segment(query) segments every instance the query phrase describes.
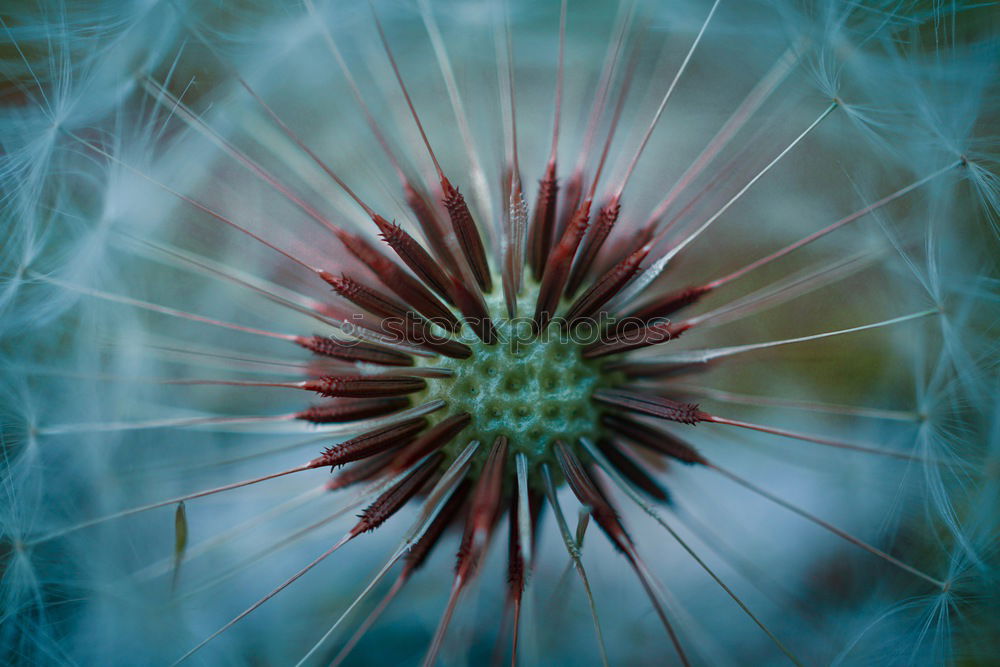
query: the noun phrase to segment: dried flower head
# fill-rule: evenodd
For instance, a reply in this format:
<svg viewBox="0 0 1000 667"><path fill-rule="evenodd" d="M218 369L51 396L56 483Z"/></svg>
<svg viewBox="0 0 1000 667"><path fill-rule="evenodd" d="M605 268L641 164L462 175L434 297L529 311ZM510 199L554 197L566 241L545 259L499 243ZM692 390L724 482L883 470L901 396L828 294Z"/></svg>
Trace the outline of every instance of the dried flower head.
<svg viewBox="0 0 1000 667"><path fill-rule="evenodd" d="M180 2L24 8L3 17L2 182L6 236L1 303L7 367L0 646L9 662L111 664L179 662L288 664L456 662L717 664L722 662L925 663L988 656L997 535L996 314L995 144L997 43L978 6L817 3L494 2L314 3L227 8Z"/></svg>

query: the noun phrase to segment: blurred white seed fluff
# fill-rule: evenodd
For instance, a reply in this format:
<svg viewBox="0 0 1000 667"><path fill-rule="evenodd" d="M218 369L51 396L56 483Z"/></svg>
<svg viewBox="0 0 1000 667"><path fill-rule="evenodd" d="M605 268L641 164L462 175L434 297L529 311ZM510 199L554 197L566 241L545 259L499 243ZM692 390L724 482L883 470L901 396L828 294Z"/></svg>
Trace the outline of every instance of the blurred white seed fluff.
<svg viewBox="0 0 1000 667"><path fill-rule="evenodd" d="M437 175L378 36L374 9L442 170L466 197L486 241L499 305L512 155L511 81L519 174L530 211L549 158L560 55L560 2L404 0L248 4L237 8L178 1L18 5L0 12L0 354L4 378L0 392L0 659L6 664L170 665L326 550L357 523L361 485L328 492L326 467L185 501L186 528L178 529L178 503L104 521L120 512L300 466L355 432L296 420L212 420L294 414L317 401L291 389L189 383L193 380L282 383L315 373L315 359L294 344L178 314L293 336L328 335L357 310L303 265L379 283L328 228L333 225L388 251L370 218L299 144L297 138L376 212L432 247L413 218L395 166L366 120L365 107L404 173L438 199ZM997 77L1000 49L996 18L978 3L610 2L568 0L557 164L564 192L588 143L582 172L593 179L606 138L613 132L593 211L623 187L621 217L597 260L609 267L633 249L628 244L654 216L662 231L637 277L611 305L720 281L719 287L675 318L696 323L679 339L629 354L631 364L694 363L695 369L649 391L700 404L709 414L816 437L827 444L713 423L667 425L713 462L835 531L710 469L640 457L674 499L656 511L746 607L740 607L679 543L607 476L599 478L662 590L658 591L691 664L988 664L1000 651L997 551L1000 462L997 359L998 273ZM322 638L395 550L421 512L414 500L377 531L361 535L186 659L192 664L330 664L393 581L386 578L330 636ZM591 612L550 508L543 511L521 619L519 664L601 664ZM681 660L626 560L591 520L582 551L610 664L680 664ZM451 590L459 531L452 531L346 659L346 664L418 664L424 658ZM438 658L444 664L481 664L509 650L506 513L477 579L462 597ZM728 281L723 278L840 221L844 225ZM577 529L577 498L565 483L557 491L571 531ZM669 89L668 101L631 173L631 164Z"/></svg>

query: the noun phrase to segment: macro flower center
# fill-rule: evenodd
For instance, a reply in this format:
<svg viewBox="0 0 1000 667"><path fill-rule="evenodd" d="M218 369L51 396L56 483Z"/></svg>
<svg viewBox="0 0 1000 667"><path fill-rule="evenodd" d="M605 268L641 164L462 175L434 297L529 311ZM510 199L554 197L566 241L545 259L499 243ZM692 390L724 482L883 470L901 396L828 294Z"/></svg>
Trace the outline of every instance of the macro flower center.
<svg viewBox="0 0 1000 667"><path fill-rule="evenodd" d="M1000 387L995 344L1000 312L1000 144L996 139L1000 34L985 2L467 0L93 2L7 2L0 17L0 327L0 664L49 664L494 665L995 664L1000 667L1000 511Z"/></svg>
<svg viewBox="0 0 1000 667"><path fill-rule="evenodd" d="M530 284L521 292L518 317L508 318L500 290L484 297L497 334L497 342L488 344L469 334L463 340L473 351L467 359L442 358L433 364L453 372L451 377L429 379L427 389L414 401L418 404L440 399L448 403L448 409L430 416L429 421L435 423L454 413L468 413L472 418L462 437L443 449L450 459L457 457L469 441L479 440L480 447L473 461L474 471L487 458L490 444L499 436L506 436L510 443L508 455L511 460L518 453L526 454L531 467L555 462L553 447L556 440L574 444L581 438L596 440L600 431L600 411L591 398L593 390L614 384L616 374L602 371L603 360L589 360L582 357L585 342L561 327L551 325L540 337L531 335L531 317L525 310L533 306L537 297L537 285Z"/></svg>

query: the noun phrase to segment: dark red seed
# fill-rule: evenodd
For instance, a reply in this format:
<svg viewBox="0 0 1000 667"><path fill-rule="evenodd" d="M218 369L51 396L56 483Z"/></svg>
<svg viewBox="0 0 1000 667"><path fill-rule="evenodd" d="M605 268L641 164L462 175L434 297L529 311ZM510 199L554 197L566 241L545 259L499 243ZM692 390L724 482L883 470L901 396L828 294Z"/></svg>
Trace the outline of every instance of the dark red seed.
<svg viewBox="0 0 1000 667"><path fill-rule="evenodd" d="M567 481L580 503L588 507L595 521L618 549L629 554L632 543L621 522L617 512L596 485L574 452L563 441L556 441L555 446L556 458Z"/></svg>
<svg viewBox="0 0 1000 667"><path fill-rule="evenodd" d="M601 422L611 433L623 436L632 442L658 453L663 454L688 464L699 464L704 465L708 463L693 446L672 434L651 427L622 415L606 414L601 416Z"/></svg>
<svg viewBox="0 0 1000 667"><path fill-rule="evenodd" d="M685 666L689 664L662 606L654 593L648 577L644 572L648 571L636 552L633 542L627 533L614 507L585 469L573 451L562 442L556 442L557 458L568 483L580 502L587 507L598 525L612 542L625 556L641 583L669 635L682 662Z"/></svg>
<svg viewBox="0 0 1000 667"><path fill-rule="evenodd" d="M338 278L326 272L320 272L320 277L330 285L337 294L363 310L383 318L398 318L405 319L410 311L407 307L375 289L366 286L345 274Z"/></svg>
<svg viewBox="0 0 1000 667"><path fill-rule="evenodd" d="M486 530L492 527L500 511L500 502L503 491L504 471L507 458L508 444L508 437L501 435L496 438L480 475L479 487L473 499L470 511L470 522L479 529Z"/></svg>
<svg viewBox="0 0 1000 667"><path fill-rule="evenodd" d="M561 238L571 221L580 204L583 193L584 185L584 176L582 171L575 171L567 182L562 200L562 210L555 229L553 230L552 243L556 243Z"/></svg>
<svg viewBox="0 0 1000 667"><path fill-rule="evenodd" d="M541 280L548 255L552 246L558 199L559 186L556 176L556 162L552 159L548 164L543 178L539 182L539 187L529 235L529 264L537 281Z"/></svg>
<svg viewBox="0 0 1000 667"><path fill-rule="evenodd" d="M582 295L576 300L567 313L566 318L571 326L579 319L591 316L621 291L631 280L639 270L639 266L649 253L649 246L644 246L627 257L601 277Z"/></svg>
<svg viewBox="0 0 1000 667"><path fill-rule="evenodd" d="M466 358L471 355L471 349L459 342L442 337L430 330L428 321L387 296L345 275L339 278L322 271L321 276L337 293L361 308L384 318L381 324L382 332L399 337L404 341L453 358ZM438 322L442 327L451 328L450 322Z"/></svg>
<svg viewBox="0 0 1000 667"><path fill-rule="evenodd" d="M403 478L382 494L364 510L359 517L359 521L351 531L352 535L356 535L376 529L397 512L415 495L419 492L437 471L445 456L439 452L429 457Z"/></svg>
<svg viewBox="0 0 1000 667"><path fill-rule="evenodd" d="M706 420L706 413L701 412L697 404L679 402L663 397L645 394L641 394L619 389L599 389L593 393L594 399L602 403L618 407L667 420L689 425L693 425Z"/></svg>
<svg viewBox="0 0 1000 667"><path fill-rule="evenodd" d="M322 405L313 406L296 414L297 419L314 423L342 423L386 415L404 409L410 405L409 399L401 397L392 398L364 399L342 399Z"/></svg>
<svg viewBox="0 0 1000 667"><path fill-rule="evenodd" d="M691 326L684 323L675 324L668 322L659 322L645 326L638 326L634 329L625 329L631 322L626 319L619 323L620 332L609 340L596 342L584 349L582 356L588 359L597 358L614 354L619 354L633 350L647 347L668 342L677 338Z"/></svg>
<svg viewBox="0 0 1000 667"><path fill-rule="evenodd" d="M370 457L408 443L426 427L427 421L423 418L419 418L379 428L325 449L322 455L310 462L312 467L336 466Z"/></svg>
<svg viewBox="0 0 1000 667"><path fill-rule="evenodd" d="M481 290L486 293L490 292L492 288L489 266L484 246L477 227L463 195L449 182L447 178L441 177L441 187L443 195L443 204L448 213L459 244Z"/></svg>
<svg viewBox="0 0 1000 667"><path fill-rule="evenodd" d="M350 464L336 475L332 476L326 486L327 490L337 490L377 476L385 472L386 466L391 460L393 452L387 451Z"/></svg>
<svg viewBox="0 0 1000 667"><path fill-rule="evenodd" d="M320 356L355 362L365 362L379 365L398 366L412 366L414 362L412 356L396 351L355 341L345 342L322 336L313 336L309 337L296 337L296 343L302 347Z"/></svg>
<svg viewBox="0 0 1000 667"><path fill-rule="evenodd" d="M534 316L534 326L536 334L540 334L547 326L554 315L562 295L574 256L586 230L589 218L590 204L589 199L577 210L565 232L548 259L540 288Z"/></svg>
<svg viewBox="0 0 1000 667"><path fill-rule="evenodd" d="M459 326L458 321L447 307L438 300L421 282L404 271L365 240L360 237L341 230L338 236L350 252L369 268L378 279L413 309L435 323L444 323L448 329L456 332Z"/></svg>
<svg viewBox="0 0 1000 667"><path fill-rule="evenodd" d="M515 493L511 495L509 510L508 533L508 565L507 580L509 585L508 592L512 599L520 599L524 588L525 578L525 564L521 551L518 509L518 497Z"/></svg>
<svg viewBox="0 0 1000 667"><path fill-rule="evenodd" d="M453 278L451 286L455 301L466 322L481 340L488 344L493 344L497 339L497 335L485 303L478 292L474 293L457 278Z"/></svg>
<svg viewBox="0 0 1000 667"><path fill-rule="evenodd" d="M712 290L706 286L695 286L686 288L666 295L657 299L633 312L630 316L647 322L659 318L667 317L680 310L695 303Z"/></svg>
<svg viewBox="0 0 1000 667"><path fill-rule="evenodd" d="M655 230L653 224L647 224L629 233L626 237L610 243L608 251L603 257L599 256L595 263L596 273L600 274L608 271L616 258L629 255L653 240Z"/></svg>
<svg viewBox="0 0 1000 667"><path fill-rule="evenodd" d="M506 436L498 436L494 442L473 494L464 532L457 554L456 573L464 581L468 580L469 574L475 570L484 553L488 541L487 537L492 529L501 511L503 490L503 473L507 456L508 440Z"/></svg>
<svg viewBox="0 0 1000 667"><path fill-rule="evenodd" d="M430 321L453 333L458 331L461 325L451 310L435 297L418 281L412 279L406 274L401 272L401 276L395 276L393 280L401 280L404 275L408 280L401 283L395 290L415 311L421 314Z"/></svg>
<svg viewBox="0 0 1000 667"><path fill-rule="evenodd" d="M425 285L434 291L446 301L453 304L448 288L450 282L445 272L422 246L417 241L398 225L387 221L380 216L374 215L373 220L379 228L382 238Z"/></svg>
<svg viewBox="0 0 1000 667"><path fill-rule="evenodd" d="M622 449L609 440L603 439L597 442L598 447L610 463L624 478L656 500L666 503L670 503L670 497L665 488L661 485Z"/></svg>
<svg viewBox="0 0 1000 667"><path fill-rule="evenodd" d="M454 439L471 421L471 416L466 412L446 418L423 433L413 442L398 454L392 464L392 471L400 471L406 469L424 456L443 447Z"/></svg>
<svg viewBox="0 0 1000 667"><path fill-rule="evenodd" d="M351 376L326 376L303 383L303 388L330 397L348 397L371 398L378 397L399 396L420 391L426 387L426 383L422 378L406 376L373 376L353 375Z"/></svg>
<svg viewBox="0 0 1000 667"><path fill-rule="evenodd" d="M465 506L465 502L471 489L471 484L467 481L463 481L454 491L422 536L406 555L403 576L407 576L423 565L433 549L438 543L445 530L456 522L460 509Z"/></svg>
<svg viewBox="0 0 1000 667"><path fill-rule="evenodd" d="M436 212L426 197L407 181L404 185L404 194L407 204L414 215L423 232L424 236L437 258L453 273L459 273L458 265L446 241L446 232Z"/></svg>
<svg viewBox="0 0 1000 667"><path fill-rule="evenodd" d="M575 294L583 282L602 247L617 221L621 208L620 200L613 197L610 202L600 209L597 219L591 227L590 232L584 241L567 283L566 293L570 295Z"/></svg>

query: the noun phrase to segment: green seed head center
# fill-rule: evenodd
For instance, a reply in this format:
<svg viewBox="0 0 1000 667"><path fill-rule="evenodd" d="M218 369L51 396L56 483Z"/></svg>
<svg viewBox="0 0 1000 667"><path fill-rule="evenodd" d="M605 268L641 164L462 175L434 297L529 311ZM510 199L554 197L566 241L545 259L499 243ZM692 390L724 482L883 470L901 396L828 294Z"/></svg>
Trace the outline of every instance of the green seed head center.
<svg viewBox="0 0 1000 667"><path fill-rule="evenodd" d="M529 335L530 321L526 316L512 321L502 316L505 312L502 300L495 297L487 299L500 342L488 345L478 340L464 339L474 352L468 359L441 359L437 365L452 370L452 377L430 379L420 402L442 399L448 407L431 416L433 421L464 412L472 416L471 424L445 450L453 459L474 439L482 443L473 464L481 463L495 439L500 435L508 437L510 455L525 453L531 467L554 461L553 445L558 439L574 446L581 437L596 439L600 431L599 412L591 400L594 389L612 384L612 378L601 369L601 363L581 358L582 346L556 327L550 326L543 336L534 339ZM534 305L534 293L522 297L522 304Z"/></svg>

